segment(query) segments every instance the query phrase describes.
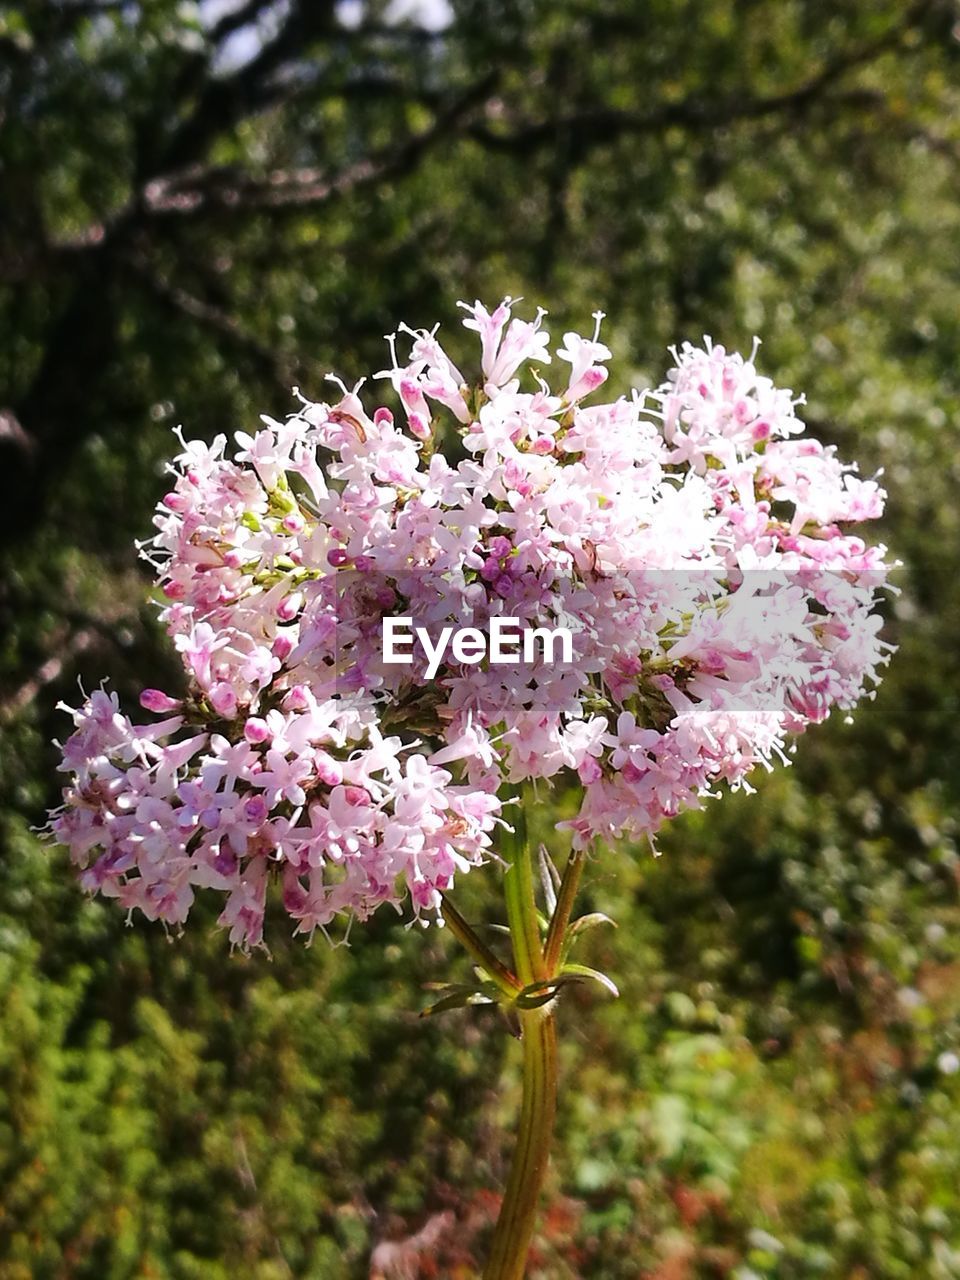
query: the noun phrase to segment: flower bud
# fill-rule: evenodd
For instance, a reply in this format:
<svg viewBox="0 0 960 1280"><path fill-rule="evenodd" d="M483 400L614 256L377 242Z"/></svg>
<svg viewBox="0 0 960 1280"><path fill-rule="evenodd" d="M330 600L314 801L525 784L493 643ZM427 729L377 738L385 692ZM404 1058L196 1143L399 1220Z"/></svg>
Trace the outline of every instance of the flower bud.
<svg viewBox="0 0 960 1280"><path fill-rule="evenodd" d="M182 704L180 700L172 698L160 690L153 688L142 689L139 699L140 705L146 710L157 713L173 712L179 710Z"/></svg>
<svg viewBox="0 0 960 1280"><path fill-rule="evenodd" d="M411 412L408 419L409 427L411 434L421 441L429 440L431 436L431 432L428 421L423 414L416 412Z"/></svg>
<svg viewBox="0 0 960 1280"><path fill-rule="evenodd" d="M211 705L218 715L228 719L232 718L236 713L238 704L235 692L229 684L222 682L217 684L210 690L209 699Z"/></svg>
<svg viewBox="0 0 960 1280"><path fill-rule="evenodd" d="M296 617L303 605L303 597L302 593L298 591L286 597L277 605L276 612L278 619L284 622L290 622Z"/></svg>
<svg viewBox="0 0 960 1280"><path fill-rule="evenodd" d="M249 717L244 726L244 738L253 745L258 745L264 743L272 736L268 724L264 719L257 717Z"/></svg>
<svg viewBox="0 0 960 1280"><path fill-rule="evenodd" d="M290 635L288 631L279 631L276 636L271 647L271 652L281 663L285 661L295 646L295 641L294 637Z"/></svg>
<svg viewBox="0 0 960 1280"><path fill-rule="evenodd" d="M323 751L318 751L316 757L316 773L321 782L329 786L336 786L343 782L343 772L341 764ZM360 791L360 788L350 788L351 791ZM348 795L348 802L354 803ZM366 791L362 793L366 798Z"/></svg>

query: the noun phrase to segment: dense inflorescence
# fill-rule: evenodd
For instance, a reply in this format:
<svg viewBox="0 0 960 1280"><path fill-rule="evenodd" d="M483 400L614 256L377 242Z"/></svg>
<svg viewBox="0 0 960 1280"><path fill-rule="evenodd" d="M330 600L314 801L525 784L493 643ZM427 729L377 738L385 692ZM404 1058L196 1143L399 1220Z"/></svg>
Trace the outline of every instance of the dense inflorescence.
<svg viewBox="0 0 960 1280"><path fill-rule="evenodd" d="M629 834L648 834L722 784L741 785L756 764L771 766L790 738L837 706L848 709L875 683L884 652L876 595L885 577L882 547L868 547L848 530L882 512L883 491L805 434L791 394L711 342L673 352L675 365L657 390L585 405L605 381L610 350L600 340L568 333L556 354L568 367L553 389L542 379L552 359L540 312L532 322L513 317L509 299L490 313L479 303L466 307L465 325L481 339L481 376L470 381L448 359L434 332L405 330L390 340L394 366L382 373L402 409L403 427L386 406L368 414L356 386L332 403L303 402L287 420L238 435L232 459L222 435L211 444L185 441L147 549L167 601L162 614L189 680L184 697L145 689L141 705L161 718L141 725L121 713L116 696L99 690L73 713L75 731L64 747L65 801L49 822L80 868L82 883L128 907L179 925L198 887L225 894L222 921L238 944L258 944L271 878L299 930L309 934L338 915L364 916L409 894L416 915L433 916L456 874L489 858L504 796L524 780L578 776L583 803L569 826L576 846ZM525 626L563 625L577 638L576 660L517 668L447 658L432 679L418 657L412 665L385 663L380 630L384 615L406 615L428 628L513 616ZM397 359L396 337L413 339L406 363Z"/></svg>

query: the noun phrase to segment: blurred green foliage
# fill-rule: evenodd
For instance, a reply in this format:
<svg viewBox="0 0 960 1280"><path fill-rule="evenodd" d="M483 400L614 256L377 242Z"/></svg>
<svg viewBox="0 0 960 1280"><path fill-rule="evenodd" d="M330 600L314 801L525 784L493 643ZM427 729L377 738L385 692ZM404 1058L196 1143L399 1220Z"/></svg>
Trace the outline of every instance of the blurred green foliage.
<svg viewBox="0 0 960 1280"><path fill-rule="evenodd" d="M903 1280L960 1276L960 1023L960 674L960 361L958 11L945 0L826 5L809 0L463 0L427 6L427 28L383 4L41 0L0 7L0 453L4 483L0 572L0 1276L4 1279L364 1277L374 1242L408 1235L444 1208L458 1216L431 1274L469 1277L483 1252L517 1101L516 1052L494 1016L458 1013L423 1024L421 984L462 967L448 938L387 916L353 932L350 948L302 947L274 929L272 957L230 955L209 903L181 940L80 897L61 853L44 850L31 830L56 797L56 702L106 675L131 704L140 681L169 686L177 679L132 542L147 535L175 422L204 437L285 409L293 382L317 397L330 367L349 380L382 363L382 336L398 323L455 325L457 297L520 295L549 307L556 332L603 307L618 366L636 382L658 380L667 343L708 332L731 347L765 336L760 365L779 382L807 389L810 427L884 476L891 495L885 535L904 565L888 628L900 648L876 703L803 741L793 768L674 824L656 860L645 847L600 854L590 868L584 906L614 915L620 929L592 933L583 954L621 985L617 1003L576 987L563 998L564 1088L554 1174L532 1271L547 1277ZM478 921L495 919L494 866L463 884L464 909ZM537 834L563 855L546 808Z"/></svg>

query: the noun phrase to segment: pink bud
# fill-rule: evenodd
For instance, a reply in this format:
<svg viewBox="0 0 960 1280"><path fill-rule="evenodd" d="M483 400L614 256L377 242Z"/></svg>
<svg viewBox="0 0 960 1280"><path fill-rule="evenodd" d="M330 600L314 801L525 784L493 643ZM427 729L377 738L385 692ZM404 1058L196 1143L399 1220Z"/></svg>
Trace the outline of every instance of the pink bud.
<svg viewBox="0 0 960 1280"><path fill-rule="evenodd" d="M236 872L238 863L236 855L226 844L222 844L212 862L213 869L222 875L233 876Z"/></svg>
<svg viewBox="0 0 960 1280"><path fill-rule="evenodd" d="M328 786L337 786L343 781L343 772L340 764L325 752L318 751L316 758L316 772L319 779ZM347 790L361 792L361 788L350 788ZM367 793L363 791L364 800L360 803L364 803L367 797ZM355 803L347 795L348 802Z"/></svg>
<svg viewBox="0 0 960 1280"><path fill-rule="evenodd" d="M282 899L285 910L294 915L301 913L306 909L309 899L308 894L294 874L290 876L285 875L284 879Z"/></svg>
<svg viewBox="0 0 960 1280"><path fill-rule="evenodd" d="M350 558L347 552L342 548L336 548L328 552L327 559L331 567L338 568L349 562Z"/></svg>
<svg viewBox="0 0 960 1280"><path fill-rule="evenodd" d="M255 823L261 823L266 819L268 811L266 800L262 795L248 797L243 806L244 815L248 821Z"/></svg>
<svg viewBox="0 0 960 1280"><path fill-rule="evenodd" d="M259 745L271 738L271 732L267 723L264 719L257 717L251 717L246 722L244 728L244 736L248 742L254 745Z"/></svg>
<svg viewBox="0 0 960 1280"><path fill-rule="evenodd" d="M422 441L428 440L431 435L429 424L422 414L415 412L411 412L408 419L409 427L412 435L416 438Z"/></svg>
<svg viewBox="0 0 960 1280"><path fill-rule="evenodd" d="M373 423L378 426L384 425L392 427L394 420L392 412L387 407L380 407L375 412L373 416Z"/></svg>
<svg viewBox="0 0 960 1280"><path fill-rule="evenodd" d="M411 378L405 378L400 381L399 388L399 393L408 417L413 413L422 414L426 411L426 404L422 389L418 382Z"/></svg>
<svg viewBox="0 0 960 1280"><path fill-rule="evenodd" d="M287 658L294 647L295 641L287 632L281 631L275 637L271 650L274 656L282 662Z"/></svg>
<svg viewBox="0 0 960 1280"><path fill-rule="evenodd" d="M302 711L307 710L310 704L310 699L308 687L302 684L299 684L292 687L287 694L284 703L286 709L294 711Z"/></svg>
<svg viewBox="0 0 960 1280"><path fill-rule="evenodd" d="M211 690L209 696L210 703L217 714L225 718L232 718L236 713L238 704L235 692L229 684L222 682L215 685Z"/></svg>
<svg viewBox="0 0 960 1280"><path fill-rule="evenodd" d="M281 621L288 622L293 620L298 614L303 603L303 597L301 592L295 592L281 600L276 609L277 616Z"/></svg>
<svg viewBox="0 0 960 1280"><path fill-rule="evenodd" d="M595 365L587 369L576 382L569 387L566 398L570 401L576 401L592 393L607 380L608 371L604 366Z"/></svg>
<svg viewBox="0 0 960 1280"><path fill-rule="evenodd" d="M288 532L296 534L302 531L305 526L305 521L298 513L294 512L289 514L283 519L282 524L283 528Z"/></svg>
<svg viewBox="0 0 960 1280"><path fill-rule="evenodd" d="M139 698L140 704L145 710L157 713L162 713L176 711L181 707L181 702L167 695L160 690L152 688L147 688L142 691Z"/></svg>
<svg viewBox="0 0 960 1280"><path fill-rule="evenodd" d="M352 806L358 807L367 805L370 798L369 794L364 788L355 786L347 786L344 792L345 798L348 804Z"/></svg>

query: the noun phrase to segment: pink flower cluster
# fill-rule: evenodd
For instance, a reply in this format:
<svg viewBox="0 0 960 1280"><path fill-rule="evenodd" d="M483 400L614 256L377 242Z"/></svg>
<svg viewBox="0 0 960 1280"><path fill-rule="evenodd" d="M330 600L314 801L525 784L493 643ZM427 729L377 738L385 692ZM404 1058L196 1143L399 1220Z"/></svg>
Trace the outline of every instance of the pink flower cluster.
<svg viewBox="0 0 960 1280"><path fill-rule="evenodd" d="M184 698L145 689L141 705L161 718L148 725L132 724L109 693L97 692L77 711L62 764L70 779L50 830L72 850L85 886L167 922L182 923L199 887L226 894L222 919L237 944L261 942L268 881L277 880L283 907L303 932L410 897L415 913L430 919L457 873L488 859L505 794L523 779L576 780L583 800L570 826L575 844L655 832L664 820L783 756L789 737L867 693L886 657L875 603L885 575L882 547L869 548L848 526L881 513L884 493L803 432L795 400L720 346L683 347L661 388L585 406L606 380L610 351L598 338L568 333L555 355L568 367L552 388L542 376L552 357L541 311L532 322L514 317L509 299L490 313L479 303L463 308L481 343L481 374L466 379L431 332L404 330L411 354L382 373L402 411L364 408L359 385L328 404L305 401L284 423L269 419L228 459L225 438L184 444L148 550L167 600L162 615L188 675ZM576 661L505 667L450 658L429 678L421 655L405 666L384 661L381 621L390 614L432 629L510 616L528 627L564 625L576 636Z"/></svg>

